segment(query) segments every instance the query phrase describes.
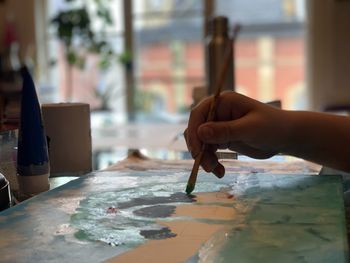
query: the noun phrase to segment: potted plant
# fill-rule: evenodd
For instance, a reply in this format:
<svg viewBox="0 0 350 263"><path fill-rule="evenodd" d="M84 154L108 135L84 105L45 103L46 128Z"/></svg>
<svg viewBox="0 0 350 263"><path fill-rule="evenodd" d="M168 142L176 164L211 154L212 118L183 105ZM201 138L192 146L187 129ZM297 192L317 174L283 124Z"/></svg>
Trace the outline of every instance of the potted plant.
<svg viewBox="0 0 350 263"><path fill-rule="evenodd" d="M94 32L91 21L94 19L98 19L102 25L102 28L113 24L112 17L108 5L109 0L91 0L85 1L81 6L77 5L78 1L74 0L65 0L67 4L70 8L58 12L51 20L51 24L54 25L56 37L60 40L64 47L65 58L67 63L67 94L66 99L71 100L73 95L72 71L74 66L83 70L86 58L88 54L98 54L100 60L99 63L101 69L107 69L110 65L113 59L117 59L120 57L114 53L112 48L106 40L105 33L103 32ZM92 10L87 7L93 3L96 7L96 8Z"/></svg>

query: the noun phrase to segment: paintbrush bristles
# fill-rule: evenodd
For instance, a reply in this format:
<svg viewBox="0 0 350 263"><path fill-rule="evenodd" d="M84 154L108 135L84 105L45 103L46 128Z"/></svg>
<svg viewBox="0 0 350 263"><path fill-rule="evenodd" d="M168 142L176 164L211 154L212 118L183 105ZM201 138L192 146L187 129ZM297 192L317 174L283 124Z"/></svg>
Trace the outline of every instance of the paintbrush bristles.
<svg viewBox="0 0 350 263"><path fill-rule="evenodd" d="M210 109L207 118L207 122L213 121L214 120L217 103L219 97L221 92L222 86L223 86L226 74L229 67L229 63L233 58L233 49L232 44L231 42L228 48L228 52L226 55L223 66L221 68L220 72L219 77L216 84L214 97L213 98L211 102ZM188 181L186 189L186 193L189 194L194 190L196 182L198 172L199 168L205 149L205 145L204 144L201 151L195 159L195 161L189 178Z"/></svg>
<svg viewBox="0 0 350 263"><path fill-rule="evenodd" d="M202 157L204 151L201 151L197 157L196 156L195 161L189 178L186 189L186 193L189 194L194 190L196 182L198 172L200 164Z"/></svg>

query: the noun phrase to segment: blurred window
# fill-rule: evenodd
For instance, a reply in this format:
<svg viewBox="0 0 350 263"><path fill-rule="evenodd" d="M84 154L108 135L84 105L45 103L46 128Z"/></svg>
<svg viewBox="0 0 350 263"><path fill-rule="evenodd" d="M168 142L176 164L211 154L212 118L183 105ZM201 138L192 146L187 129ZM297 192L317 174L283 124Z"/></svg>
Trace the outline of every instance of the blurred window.
<svg viewBox="0 0 350 263"><path fill-rule="evenodd" d="M183 113L188 111L192 101L192 89L196 86L204 84L204 64L203 35L203 1L193 0L166 0L162 1L154 0L135 0L133 14L134 28L135 79L137 89L136 92L136 106L140 119L143 116L152 116L161 120L168 115L174 115Z"/></svg>
<svg viewBox="0 0 350 263"><path fill-rule="evenodd" d="M100 1L90 0L76 0L72 1L60 0L48 0L47 11L47 17L49 21L66 11L76 10L80 8L86 11L89 15L89 20L93 34L98 47L103 42L107 43L106 47L102 47L100 52L91 51L87 44L88 39L82 38L78 34L72 39L74 50L76 63L72 66L67 63L67 48L65 44L57 38L57 24L50 22L47 28L48 40L48 50L49 78L45 78L46 86L50 87L50 92L42 99L45 101L75 101L86 102L90 104L92 110L99 111L114 111L118 118L125 119L124 75L123 66L119 59L123 56L124 47L123 42L124 35L123 28L123 4L122 0L104 0ZM81 17L72 15L66 18L70 20L78 19L79 22L84 23L84 21ZM111 49L110 53L105 52L107 48ZM83 59L80 64L79 58Z"/></svg>
<svg viewBox="0 0 350 263"><path fill-rule="evenodd" d="M282 107L288 109L307 109L307 97L305 77L305 0L277 0L255 1L235 0L231 1L221 0L216 0L215 15L223 15L229 17L232 24L238 23L242 25L242 29L236 42L235 52L236 82L237 91L264 102L279 100L282 102Z"/></svg>
<svg viewBox="0 0 350 263"><path fill-rule="evenodd" d="M192 88L205 85L204 68L204 46L203 33L205 0L133 0L132 21L133 19L133 66L135 90L134 102L140 119L148 117L155 120L166 121L175 116L188 112L192 103ZM305 40L304 36L305 20L305 0L269 0L263 1L227 0L215 0L214 5L214 15L223 15L229 18L231 27L237 23L241 24L242 29L235 44L236 90L242 93L262 101L281 100L283 108L292 109L306 109L305 60ZM50 20L62 11L78 7L85 7L91 16L92 27L98 39L107 41L118 56L109 58L110 66L106 69L100 68L100 58L93 53L85 54L84 67L69 67L65 54L65 47L57 38L55 27L51 24L47 27L48 43L47 73L41 75L40 95L44 102L66 100L89 102L92 109L110 110L115 115L125 117L125 87L124 64L129 55L124 52L124 25L123 0L75 0L71 1L61 0L48 0L47 16ZM97 3L108 3L112 23L106 26L96 17ZM46 69L39 69L41 73Z"/></svg>
<svg viewBox="0 0 350 263"><path fill-rule="evenodd" d="M130 16L124 14L124 0L36 0L46 4L46 21L51 20L61 12L83 8L89 13L92 30L98 41L104 41L110 44L113 54L103 57L83 48L87 43L83 38L73 39L76 54L84 56L84 63L78 63L81 67L71 66L67 63L66 47L57 37L57 25L42 22L37 24L46 33L40 37L38 48L40 48L38 73L39 93L41 102L78 101L89 103L93 112L91 119L96 168L102 168L99 163L110 160L102 154L107 151L105 140L113 149L113 139L119 135L115 123L127 120L126 104L133 100L137 111L136 121L178 122L186 120L192 103L192 92L194 88L205 86L204 28L207 11L204 7L214 3L213 15L223 15L229 18L231 29L234 24L239 23L242 28L235 43L235 70L237 91L264 102L280 100L284 109L307 109L305 74L305 0L251 0L131 0L133 9ZM126 95L127 72L133 72L133 80L134 97L127 100ZM132 19L134 32L124 32L124 19ZM132 34L133 49L131 52L124 48L125 38ZM102 23L99 15L107 13L111 15L109 23ZM109 10L98 8L99 4L106 4ZM75 57L70 55L69 59L80 61Z"/></svg>

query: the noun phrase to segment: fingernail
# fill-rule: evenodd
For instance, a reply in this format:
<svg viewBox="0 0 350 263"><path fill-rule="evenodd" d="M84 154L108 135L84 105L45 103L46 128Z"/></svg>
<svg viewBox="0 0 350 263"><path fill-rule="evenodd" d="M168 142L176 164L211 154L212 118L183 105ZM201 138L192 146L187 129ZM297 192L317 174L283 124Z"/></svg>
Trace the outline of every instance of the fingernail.
<svg viewBox="0 0 350 263"><path fill-rule="evenodd" d="M207 140L212 139L214 135L214 132L212 128L207 126L202 127L199 131L199 134L202 139Z"/></svg>
<svg viewBox="0 0 350 263"><path fill-rule="evenodd" d="M225 173L225 169L223 165L219 164L218 164L213 171L213 172L218 178L222 178L223 177Z"/></svg>

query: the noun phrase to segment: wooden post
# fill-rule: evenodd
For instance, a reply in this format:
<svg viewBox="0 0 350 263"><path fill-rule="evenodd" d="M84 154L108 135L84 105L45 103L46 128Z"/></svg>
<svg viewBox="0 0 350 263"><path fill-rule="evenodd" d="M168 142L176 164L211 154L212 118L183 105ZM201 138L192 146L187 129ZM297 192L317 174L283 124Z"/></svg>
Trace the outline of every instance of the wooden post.
<svg viewBox="0 0 350 263"><path fill-rule="evenodd" d="M134 72L134 68L133 63L134 63L133 46L133 29L132 6L132 2L134 1L128 0L124 0L124 52L128 52L131 57L131 65L125 67L125 86L126 104L126 108L128 116L129 121L135 121L135 94L134 75L133 77Z"/></svg>
<svg viewBox="0 0 350 263"><path fill-rule="evenodd" d="M215 4L214 0L206 0L204 1L203 14L203 22L204 20L203 29L203 37L204 39L207 37L209 29L208 26L208 22L211 17L215 14Z"/></svg>

